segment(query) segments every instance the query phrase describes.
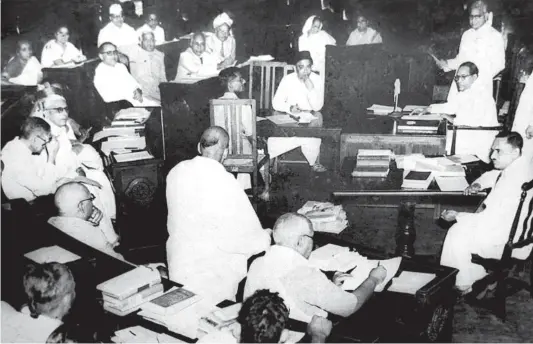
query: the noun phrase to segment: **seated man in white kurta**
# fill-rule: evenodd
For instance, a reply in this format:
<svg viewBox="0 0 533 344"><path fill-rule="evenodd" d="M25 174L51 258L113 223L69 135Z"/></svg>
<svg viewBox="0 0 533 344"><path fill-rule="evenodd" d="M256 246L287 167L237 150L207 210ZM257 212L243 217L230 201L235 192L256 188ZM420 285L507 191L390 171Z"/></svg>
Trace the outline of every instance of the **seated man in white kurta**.
<svg viewBox="0 0 533 344"><path fill-rule="evenodd" d="M184 79L202 80L213 76L218 75L218 71L216 59L213 55L206 51L206 40L205 35L201 32L195 32L190 41L190 46L185 51L181 53L177 70L175 81L179 82Z"/></svg>
<svg viewBox="0 0 533 344"><path fill-rule="evenodd" d="M447 221L458 221L449 230L444 241L440 264L460 269L456 279L456 285L458 289L465 293L469 291L474 282L484 277L487 273L483 267L471 262L471 254L478 254L483 257L499 259L502 255L504 246L508 239L511 227L519 202L522 184L529 181L533 178L533 167L530 160L521 156L523 141L519 133L514 132L497 134L493 144L491 157L495 170L487 172L480 177L465 190L466 194L476 193L487 188L493 189L484 201L482 207L475 213L458 212L453 210L445 210L441 217ZM523 259L528 256L531 251L531 246L515 252Z"/></svg>
<svg viewBox="0 0 533 344"><path fill-rule="evenodd" d="M234 300L239 282L246 276L247 262L249 257L265 250L270 246L269 230L264 230L247 196L232 174L226 171L222 163L227 155L229 138L227 133L222 127L210 127L203 133L198 147L201 155L190 160L182 161L171 170L167 177L166 196L168 208L168 221L167 226L169 237L166 245L169 275L171 280L184 284L202 293L205 297L211 295L219 301L223 299Z"/></svg>
<svg viewBox="0 0 533 344"><path fill-rule="evenodd" d="M308 51L301 51L297 53L296 64L296 72L284 76L277 89L272 101L272 105L275 111L286 114L294 118L299 118L304 112L307 116L310 112L314 117L309 126L314 127L321 127L323 122L322 114L319 112L322 108L324 102L323 79L316 74L312 72L312 67L313 61ZM274 158L300 146L303 154L314 171L319 172L326 171L325 167L317 162L320 153L321 139L317 138L291 137L270 137L268 140L268 146L270 157Z"/></svg>
<svg viewBox="0 0 533 344"><path fill-rule="evenodd" d="M494 100L491 95L484 91L478 79L479 72L476 65L470 62L465 62L458 68L455 80L459 91L458 95L448 102L441 104L432 104L426 110L426 112L439 114L443 114L446 119L455 125L460 126L485 127L491 127L500 126L497 119L496 106ZM497 130L457 130L455 154L471 154L476 155L485 162L489 162L489 156L492 143ZM453 131L449 130L447 136L447 152L450 154L453 139Z"/></svg>
<svg viewBox="0 0 533 344"><path fill-rule="evenodd" d="M136 30L140 40L142 37L143 33L148 32L152 32L154 36L155 45L159 45L165 42L165 35L164 30L159 24L159 19L156 13L150 12L145 14L146 17L145 24Z"/></svg>
<svg viewBox="0 0 533 344"><path fill-rule="evenodd" d="M99 209L93 203L95 197L83 184L72 182L60 186L56 191L54 200L59 216L51 217L48 222L55 227L71 237L111 256L123 260L123 256L112 249L119 244L119 238L114 230L110 219Z"/></svg>
<svg viewBox="0 0 533 344"><path fill-rule="evenodd" d="M143 102L143 94L139 84L128 71L126 66L118 61L118 52L116 46L109 42L104 42L99 49L99 56L102 61L95 69L94 84L98 92L106 103L124 100L128 101L133 104Z"/></svg>
<svg viewBox="0 0 533 344"><path fill-rule="evenodd" d="M524 140L523 155L533 159L533 78L530 74L525 83L525 86L520 97L519 103L514 117L512 130L521 134Z"/></svg>
<svg viewBox="0 0 533 344"><path fill-rule="evenodd" d="M368 20L362 15L357 15L357 28L352 31L346 43L347 46L359 45L372 44L377 44L382 43L382 38L379 32L368 26Z"/></svg>
<svg viewBox="0 0 533 344"><path fill-rule="evenodd" d="M290 317L297 320L308 322L316 315L326 317L328 312L345 317L352 315L360 308L373 293L377 285L381 283L386 277L386 269L382 266L373 269L368 276L358 288L351 293L343 290L337 285L338 281L332 282L318 269L311 266L308 259L313 249L313 241L314 232L311 222L305 216L293 213L289 213L281 216L274 225L273 236L275 244L266 252L265 256L256 259L252 264L248 274L244 292L244 298L248 297L258 290L265 289L279 293L290 310Z"/></svg>
<svg viewBox="0 0 533 344"><path fill-rule="evenodd" d="M104 42L109 42L115 45L119 50L125 46L136 45L138 42L138 35L134 29L131 26L124 22L123 12L120 4L112 4L109 8L109 16L110 22L100 30L97 42L99 48Z"/></svg>

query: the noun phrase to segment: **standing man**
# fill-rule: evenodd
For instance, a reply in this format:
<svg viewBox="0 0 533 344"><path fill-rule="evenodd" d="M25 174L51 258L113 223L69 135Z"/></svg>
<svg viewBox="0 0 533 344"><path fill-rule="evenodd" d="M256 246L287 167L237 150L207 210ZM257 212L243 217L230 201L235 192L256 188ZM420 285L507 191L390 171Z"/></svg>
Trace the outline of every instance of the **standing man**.
<svg viewBox="0 0 533 344"><path fill-rule="evenodd" d="M219 300L227 299L234 300L239 282L246 276L248 258L267 249L270 245L270 230L264 230L247 196L233 175L226 171L222 163L228 152L229 136L223 128L214 126L205 130L198 145L200 155L190 160L182 161L171 170L167 177L166 195L168 208L168 226L169 238L166 245L169 274L170 279L188 286L208 296L212 296Z"/></svg>
<svg viewBox="0 0 533 344"><path fill-rule="evenodd" d="M470 8L469 17L470 28L462 36L458 54L455 58L447 60L435 59L438 67L446 72L457 69L463 63L469 61L477 65L479 69L479 80L485 89L492 97L492 87L493 79L499 72L505 68L505 53L504 42L502 36L497 30L492 27L492 13L489 13L485 1L478 0L473 3ZM457 96L457 87L452 83L448 98Z"/></svg>
<svg viewBox="0 0 533 344"><path fill-rule="evenodd" d="M155 49L156 41L154 32L150 31L141 32L141 46L137 45L124 49L124 53L128 56L130 63L130 68L131 74L136 81L140 84L143 95L150 97L158 101L161 100L159 88L159 84L167 81L163 53Z"/></svg>
<svg viewBox="0 0 533 344"><path fill-rule="evenodd" d="M155 40L155 45L159 45L165 42L165 35L164 30L159 24L159 19L156 13L152 12L147 12L145 19L145 24L138 29L137 28L137 33L141 41L143 33L148 32L152 32Z"/></svg>
<svg viewBox="0 0 533 344"><path fill-rule="evenodd" d="M99 48L104 42L110 42L120 49L120 47L138 44L138 35L132 27L124 22L123 10L120 4L112 4L109 8L109 16L110 22L100 30L98 37L98 44Z"/></svg>

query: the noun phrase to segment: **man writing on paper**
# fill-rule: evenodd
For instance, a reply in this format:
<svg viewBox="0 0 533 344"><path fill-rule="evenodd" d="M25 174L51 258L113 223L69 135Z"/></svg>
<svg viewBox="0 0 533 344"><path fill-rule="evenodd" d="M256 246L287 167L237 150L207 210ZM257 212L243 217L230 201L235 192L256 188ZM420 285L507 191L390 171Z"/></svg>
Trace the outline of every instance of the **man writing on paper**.
<svg viewBox="0 0 533 344"><path fill-rule="evenodd" d="M195 32L190 41L190 47L180 54L180 57L175 81L179 83L181 79L196 79L201 80L218 74L218 69L216 58L211 54L206 51L206 40L205 35L201 32Z"/></svg>
<svg viewBox="0 0 533 344"><path fill-rule="evenodd" d="M506 133L501 131L496 137L493 144L491 158L495 169L484 174L473 183L465 190L465 194L476 193L487 188L492 188L492 190L476 213L468 213L446 210L442 213L442 218L447 221L458 221L449 230L444 241L440 264L460 269L455 282L457 287L463 293L469 292L473 283L486 275L485 269L481 266L471 262L471 254L476 253L483 257L499 259L503 252L519 202L522 184L529 181L533 178L533 167L531 161L521 156L523 141L521 135L515 132ZM526 247L527 252L519 252L527 257L532 247Z"/></svg>
<svg viewBox="0 0 533 344"><path fill-rule="evenodd" d="M200 155L190 160L182 161L171 170L167 177L166 195L168 208L168 220L167 227L169 234L166 248L170 279L183 284L207 296L211 294L219 300L225 299L234 300L238 284L246 276L247 260L250 256L263 251L270 246L269 230L263 230L258 218L244 191L232 174L226 171L222 163L228 152L229 136L223 128L214 126L205 130L198 145Z"/></svg>
<svg viewBox="0 0 533 344"><path fill-rule="evenodd" d="M373 293L377 285L384 281L386 274L386 269L382 266L372 269L367 279L352 293L343 290L329 279L319 270L311 266L308 260L313 248L313 239L314 233L311 222L303 215L289 213L281 216L274 225L273 236L275 245L270 248L264 256L255 260L250 267L244 293L245 298L253 294L258 289L268 289L273 292L279 292L290 309L290 317L297 320L309 322L314 315L325 317L329 312L346 317L356 312Z"/></svg>
<svg viewBox="0 0 533 344"><path fill-rule="evenodd" d="M112 249L119 244L119 238L114 230L110 219L99 209L93 204L95 197L83 184L72 182L63 185L57 189L54 200L60 216L51 217L48 222L66 234L96 249L116 258L123 260L123 256Z"/></svg>
<svg viewBox="0 0 533 344"><path fill-rule="evenodd" d="M441 114L450 122L457 126L490 127L499 126L496 110L496 105L491 95L483 90L483 86L479 78L479 71L476 65L471 62L464 62L460 66L455 77L455 82L459 92L457 96L442 104L432 104L422 112ZM455 149L455 154L473 154L485 162L489 162L489 155L491 146L497 131L483 130L457 130ZM450 155L453 138L453 131L449 130L447 134L447 151Z"/></svg>
<svg viewBox="0 0 533 344"><path fill-rule="evenodd" d="M504 43L502 35L492 27L492 13L488 12L486 1L479 0L472 3L469 12L469 17L470 29L464 32L462 37L457 56L453 59L445 60L434 58L439 68L446 72L457 69L463 62L470 61L476 64L479 69L479 82L483 90L492 97L492 87L493 79L499 72L505 68L505 54ZM457 89L454 83L452 83L448 97L449 100L457 95Z"/></svg>
<svg viewBox="0 0 533 344"><path fill-rule="evenodd" d="M284 76L277 89L272 101L272 105L275 111L286 114L301 121L305 119L310 120L309 127L321 127L323 123L322 114L319 112L322 108L324 102L323 79L312 71L313 59L308 51L301 51L297 53L296 62L296 72ZM317 138L289 137L272 137L268 138L269 157L274 158L295 148L300 147L309 164L315 172L324 172L326 168L317 162L320 151L321 139Z"/></svg>

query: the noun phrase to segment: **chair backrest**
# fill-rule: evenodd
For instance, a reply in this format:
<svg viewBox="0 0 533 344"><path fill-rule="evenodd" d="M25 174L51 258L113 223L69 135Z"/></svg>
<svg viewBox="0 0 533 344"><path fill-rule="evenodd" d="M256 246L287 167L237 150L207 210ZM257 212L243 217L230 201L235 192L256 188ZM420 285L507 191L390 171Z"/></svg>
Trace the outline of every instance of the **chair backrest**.
<svg viewBox="0 0 533 344"><path fill-rule="evenodd" d="M493 131L497 132L500 131L504 128L503 126L479 127L464 126L458 125L450 125L452 126L448 126L448 130L453 130L452 138L452 142L451 146L450 155L455 155L456 143L457 135L457 131L462 130L488 131Z"/></svg>
<svg viewBox="0 0 533 344"><path fill-rule="evenodd" d="M225 128L229 135L229 151L228 158L251 158L257 162L257 146L256 123L256 101L253 99L214 99L210 101L210 121L211 125L217 125ZM251 124L251 134L252 139L251 146L251 152L246 152L246 142L249 139L243 134L247 122Z"/></svg>
<svg viewBox="0 0 533 344"><path fill-rule="evenodd" d="M510 233L502 258L506 257L510 257L513 249L527 246L533 243L533 192L530 191L533 189L533 180L532 180L522 185L522 191L519 204L512 225ZM527 204L526 208L524 208L524 204Z"/></svg>
<svg viewBox="0 0 533 344"><path fill-rule="evenodd" d="M294 66L283 62L267 62L257 61L250 63L249 78L249 98L253 100L254 85L259 82L259 110L270 110L272 98L273 98L278 85L282 78L290 72L294 70ZM259 80L254 81L254 71L257 71L259 75Z"/></svg>

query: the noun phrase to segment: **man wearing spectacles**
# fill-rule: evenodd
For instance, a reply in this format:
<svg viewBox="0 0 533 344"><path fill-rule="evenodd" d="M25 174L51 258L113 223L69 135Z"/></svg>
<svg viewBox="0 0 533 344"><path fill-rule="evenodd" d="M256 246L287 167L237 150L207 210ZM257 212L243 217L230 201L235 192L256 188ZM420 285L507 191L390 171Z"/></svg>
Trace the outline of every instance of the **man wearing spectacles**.
<svg viewBox="0 0 533 344"><path fill-rule="evenodd" d="M478 0L472 3L469 10L469 17L470 29L464 32L459 48L459 52L455 58L447 60L434 58L438 67L446 72L457 69L463 63L469 61L475 63L479 69L479 82L484 86L487 93L492 95L492 85L493 79L499 72L505 68L505 54L504 41L501 33L492 27L492 13L489 13L487 5L485 1ZM454 97L458 91L453 82L452 84L448 98Z"/></svg>
<svg viewBox="0 0 533 344"><path fill-rule="evenodd" d="M206 51L206 36L201 32L195 32L192 36L190 42L190 47L180 54L180 57L175 81L179 82L183 79L195 79L200 80L217 75L218 71L217 61L215 56Z"/></svg>
<svg viewBox="0 0 533 344"><path fill-rule="evenodd" d="M112 4L109 8L109 16L110 22L100 30L98 37L98 46L100 46L106 42L110 42L120 49L123 46L136 45L138 41L138 36L135 30L131 26L124 22L123 11L120 4Z"/></svg>
<svg viewBox="0 0 533 344"><path fill-rule="evenodd" d="M98 208L93 203L95 197L83 184L72 182L60 186L56 191L54 199L56 207L58 210L58 216L51 217L48 222L66 234L92 247L116 258L124 260L123 256L113 250L113 247L117 246L119 239L112 226L110 219Z"/></svg>
<svg viewBox="0 0 533 344"><path fill-rule="evenodd" d="M99 47L99 56L102 62L95 69L94 83L95 87L105 102L115 102L125 100L131 103L143 103L143 94L139 84L128 71L125 65L118 61L118 52L116 47L113 43L105 42Z"/></svg>
<svg viewBox="0 0 533 344"><path fill-rule="evenodd" d="M427 113L442 114L444 118L454 125L461 126L484 127L492 127L499 126L497 115L495 102L491 95L485 91L479 79L479 70L475 64L471 62L464 62L458 69L455 78L455 83L459 94L446 102L442 104L433 104L423 111ZM455 145L455 154L471 154L476 155L482 160L486 162L490 162L489 155L493 140L498 131L494 130L458 130L456 134ZM451 154L451 147L453 140L453 131L449 130L447 136L447 153Z"/></svg>
<svg viewBox="0 0 533 344"><path fill-rule="evenodd" d="M312 223L304 215L289 213L281 216L274 225L273 234L275 245L270 248L264 256L257 259L252 263L248 273L244 293L245 299L259 289L267 289L273 292L278 292L285 301L290 310L290 317L297 320L309 322L314 315L325 317L327 312L346 317L351 315L359 309L373 293L377 285L384 281L386 276L386 270L382 265L373 269L366 280L355 290L351 293L343 290L338 285L340 281L336 280L346 278L340 275L331 281L319 270L311 266L308 259L313 249L314 241L314 233Z"/></svg>

